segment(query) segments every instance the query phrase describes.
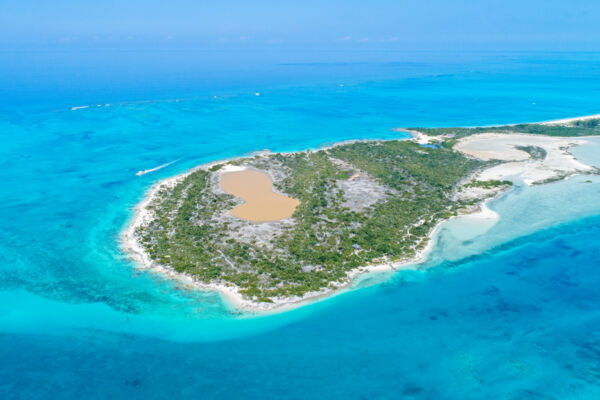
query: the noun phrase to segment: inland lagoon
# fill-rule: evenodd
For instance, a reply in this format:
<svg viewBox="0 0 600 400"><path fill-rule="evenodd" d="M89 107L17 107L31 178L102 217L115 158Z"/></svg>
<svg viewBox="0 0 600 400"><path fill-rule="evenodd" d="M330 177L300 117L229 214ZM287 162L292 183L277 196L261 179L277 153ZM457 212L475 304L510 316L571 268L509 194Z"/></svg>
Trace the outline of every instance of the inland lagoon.
<svg viewBox="0 0 600 400"><path fill-rule="evenodd" d="M225 192L241 199L244 203L230 210L230 214L239 218L254 222L264 222L275 221L291 217L298 205L299 201L273 191L273 185L272 180L266 173L256 170L244 169L242 170L226 172L221 174L219 182L220 188Z"/></svg>

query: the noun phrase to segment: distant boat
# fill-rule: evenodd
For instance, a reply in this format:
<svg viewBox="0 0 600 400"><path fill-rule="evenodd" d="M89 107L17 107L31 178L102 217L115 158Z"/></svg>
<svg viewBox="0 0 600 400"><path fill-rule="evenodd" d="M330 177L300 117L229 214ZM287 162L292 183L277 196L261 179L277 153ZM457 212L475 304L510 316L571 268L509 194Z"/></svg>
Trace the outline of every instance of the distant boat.
<svg viewBox="0 0 600 400"><path fill-rule="evenodd" d="M138 171L136 174L137 176L141 176L151 172L153 172L168 166L174 163L179 160L175 160L175 161L170 162L159 166L154 168L143 170Z"/></svg>

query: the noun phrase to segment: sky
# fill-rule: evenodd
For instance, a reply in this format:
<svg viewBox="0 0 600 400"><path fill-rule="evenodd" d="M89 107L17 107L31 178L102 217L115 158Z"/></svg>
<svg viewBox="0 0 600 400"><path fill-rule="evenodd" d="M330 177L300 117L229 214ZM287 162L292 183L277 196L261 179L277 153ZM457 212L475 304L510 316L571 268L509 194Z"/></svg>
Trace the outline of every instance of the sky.
<svg viewBox="0 0 600 400"><path fill-rule="evenodd" d="M350 0L230 0L208 1L174 0L168 1L146 0L55 0L51 1L31 0L0 0L0 50L61 48L94 49L107 47L236 49L269 48L286 50L315 49L367 50L371 49L440 50L527 50L531 51L600 50L600 1L596 0L373 0L366 1Z"/></svg>
<svg viewBox="0 0 600 400"><path fill-rule="evenodd" d="M161 98L217 88L227 90L253 82L259 87L264 82L294 83L315 78L339 79L337 71L309 67L313 65L349 65L348 74L369 79L376 69L373 64L422 64L451 63L473 66L472 58L521 52L526 55L532 52L600 51L600 0L212 0L0 0L0 92L7 107L35 104L55 104L62 100L70 102Z"/></svg>

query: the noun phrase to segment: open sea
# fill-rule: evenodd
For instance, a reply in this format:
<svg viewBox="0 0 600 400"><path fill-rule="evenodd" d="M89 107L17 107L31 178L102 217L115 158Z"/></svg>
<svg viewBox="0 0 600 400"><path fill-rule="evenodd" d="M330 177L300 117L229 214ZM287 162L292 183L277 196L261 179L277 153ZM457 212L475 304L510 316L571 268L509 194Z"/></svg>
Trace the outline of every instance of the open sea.
<svg viewBox="0 0 600 400"><path fill-rule="evenodd" d="M0 377L1 399L600 399L600 176L587 176L536 187L519 186L490 205L502 218L495 224L464 218L443 225L427 262L416 270L366 276L356 282L352 291L292 311L254 318L236 312L215 293L185 291L173 282L137 269L120 248L119 237L147 189L155 182L202 163L262 150L295 151L355 138L406 138L393 127L483 125L537 121L600 113L600 53L425 53L326 54L301 57L267 55L235 63L231 56L176 53L73 54L60 51L31 53L0 52ZM600 167L600 139L574 151L584 161ZM136 172L172 162L169 166L139 177Z"/></svg>

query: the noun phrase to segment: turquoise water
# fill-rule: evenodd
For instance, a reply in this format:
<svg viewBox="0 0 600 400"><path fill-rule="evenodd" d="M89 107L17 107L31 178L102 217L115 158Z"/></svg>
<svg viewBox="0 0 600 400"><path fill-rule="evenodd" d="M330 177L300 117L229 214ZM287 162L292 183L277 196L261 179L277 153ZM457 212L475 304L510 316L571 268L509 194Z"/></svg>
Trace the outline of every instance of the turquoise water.
<svg viewBox="0 0 600 400"><path fill-rule="evenodd" d="M442 229L426 269L363 278L354 290L313 305L281 314L257 318L237 314L215 294L184 291L174 283L138 270L119 249L119 234L132 215L132 209L152 183L204 162L267 148L274 151L300 150L351 138L403 138L391 127L495 124L542 120L600 112L600 54L553 54L389 55L365 63L271 63L255 70L201 70L186 87L176 73L171 80L159 80L170 67L138 78L139 82L153 81L147 88L104 71L96 82L90 74L52 91L52 83L67 81L72 71L39 73L26 69L21 76L43 84L19 87L18 60L0 80L7 93L0 102L0 281L0 395L4 398L340 398L401 398L442 399L488 398L597 399L600 395L600 179L580 177L541 187L519 187L491 205L503 218L493 226L457 220ZM600 167L599 141L576 152L587 161ZM138 178L134 173L173 161L170 166ZM102 80L112 81L110 91ZM71 106L90 106L72 111Z"/></svg>

